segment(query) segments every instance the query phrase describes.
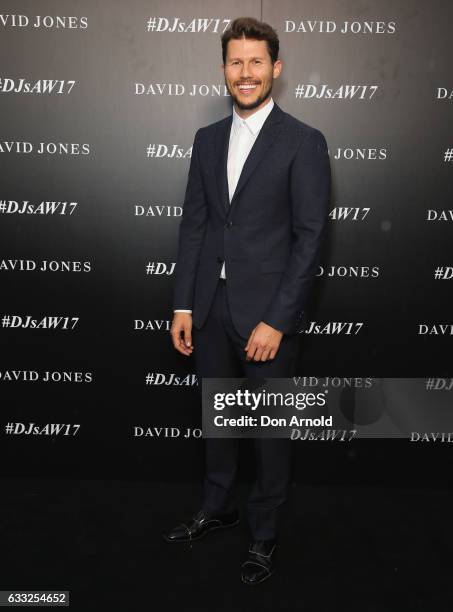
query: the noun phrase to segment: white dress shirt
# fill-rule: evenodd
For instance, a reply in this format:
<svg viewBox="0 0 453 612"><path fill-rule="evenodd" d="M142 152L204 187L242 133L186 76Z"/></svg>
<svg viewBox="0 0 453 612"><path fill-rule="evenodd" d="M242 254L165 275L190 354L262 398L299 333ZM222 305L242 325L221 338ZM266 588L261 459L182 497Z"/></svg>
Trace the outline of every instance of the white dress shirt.
<svg viewBox="0 0 453 612"><path fill-rule="evenodd" d="M233 105L233 118L230 133L227 168L229 195L230 203L233 196L245 162L264 122L273 108L274 103L271 97L269 102L263 107L245 119L241 118ZM222 266L220 277L226 279L225 269L225 261ZM173 312L193 312L190 310L186 310L178 309Z"/></svg>

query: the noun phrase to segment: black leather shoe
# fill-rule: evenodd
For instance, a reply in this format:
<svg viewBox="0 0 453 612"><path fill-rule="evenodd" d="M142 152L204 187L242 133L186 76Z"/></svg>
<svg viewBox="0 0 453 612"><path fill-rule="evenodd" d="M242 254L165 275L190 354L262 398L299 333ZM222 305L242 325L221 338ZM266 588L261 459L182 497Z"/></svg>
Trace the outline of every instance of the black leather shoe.
<svg viewBox="0 0 453 612"><path fill-rule="evenodd" d="M273 556L276 546L276 539L262 540L254 541L249 548L249 555L247 560L241 565L242 571L241 576L242 582L248 585L255 585L261 583L272 575L275 570L275 564Z"/></svg>
<svg viewBox="0 0 453 612"><path fill-rule="evenodd" d="M239 515L237 510L228 513L211 515L201 509L196 516L186 523L181 523L174 528L169 532L162 535L167 542L189 542L200 539L212 531L222 529L233 527L239 524Z"/></svg>

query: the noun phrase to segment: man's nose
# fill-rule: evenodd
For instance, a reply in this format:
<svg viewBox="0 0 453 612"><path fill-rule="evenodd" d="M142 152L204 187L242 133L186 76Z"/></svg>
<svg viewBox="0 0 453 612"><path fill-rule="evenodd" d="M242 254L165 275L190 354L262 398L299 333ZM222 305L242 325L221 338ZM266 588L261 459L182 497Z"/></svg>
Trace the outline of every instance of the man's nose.
<svg viewBox="0 0 453 612"><path fill-rule="evenodd" d="M242 66L241 74L241 78L245 79L250 77L251 75L250 69L246 63L243 63Z"/></svg>

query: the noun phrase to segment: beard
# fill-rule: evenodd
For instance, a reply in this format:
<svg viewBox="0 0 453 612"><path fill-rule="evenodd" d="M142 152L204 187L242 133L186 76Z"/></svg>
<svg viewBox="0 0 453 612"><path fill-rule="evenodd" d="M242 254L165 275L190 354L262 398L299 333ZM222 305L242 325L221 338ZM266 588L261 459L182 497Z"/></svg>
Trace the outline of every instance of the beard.
<svg viewBox="0 0 453 612"><path fill-rule="evenodd" d="M271 78L268 87L264 90L262 94L257 97L256 100L249 102L244 102L240 101L233 91L230 88L227 82L225 81L228 90L233 100L237 107L241 110L252 110L256 108L262 104L270 95L272 91L273 82L273 78Z"/></svg>

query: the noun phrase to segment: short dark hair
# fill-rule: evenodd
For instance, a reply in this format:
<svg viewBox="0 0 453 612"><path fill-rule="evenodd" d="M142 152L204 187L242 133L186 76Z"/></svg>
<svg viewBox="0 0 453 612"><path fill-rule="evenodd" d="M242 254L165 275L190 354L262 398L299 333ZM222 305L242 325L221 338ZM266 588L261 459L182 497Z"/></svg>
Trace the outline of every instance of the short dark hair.
<svg viewBox="0 0 453 612"><path fill-rule="evenodd" d="M279 40L276 30L268 24L251 17L239 17L234 20L223 34L221 38L223 63L225 64L226 60L228 42L233 39L240 39L244 37L248 39L266 40L269 53L273 64L278 58L279 50Z"/></svg>

